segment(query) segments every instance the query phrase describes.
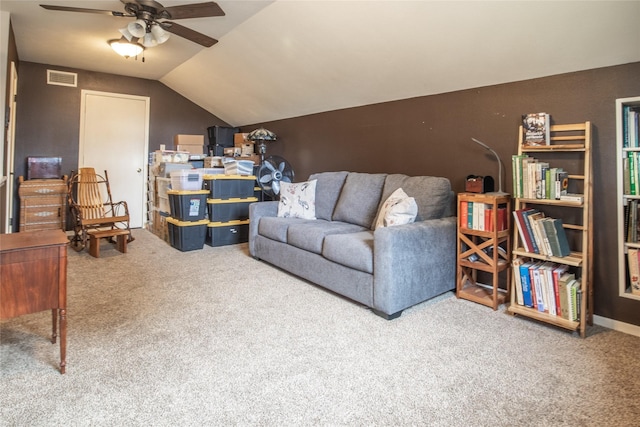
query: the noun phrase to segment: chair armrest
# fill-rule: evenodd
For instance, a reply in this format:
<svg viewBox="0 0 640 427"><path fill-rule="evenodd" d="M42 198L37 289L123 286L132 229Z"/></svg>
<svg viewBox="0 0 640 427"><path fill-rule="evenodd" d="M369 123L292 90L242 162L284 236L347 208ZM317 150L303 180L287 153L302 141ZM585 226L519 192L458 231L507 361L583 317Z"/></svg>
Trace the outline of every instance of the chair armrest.
<svg viewBox="0 0 640 427"><path fill-rule="evenodd" d="M374 232L374 308L390 315L398 312L410 306L455 288L456 254L456 217L445 218L422 221L404 225L381 228Z"/></svg>
<svg viewBox="0 0 640 427"><path fill-rule="evenodd" d="M249 209L249 217L250 221L249 226L249 253L254 257L254 238L258 233L258 228L261 217L273 217L277 216L278 208L278 201L265 201L263 202L255 202L250 204Z"/></svg>

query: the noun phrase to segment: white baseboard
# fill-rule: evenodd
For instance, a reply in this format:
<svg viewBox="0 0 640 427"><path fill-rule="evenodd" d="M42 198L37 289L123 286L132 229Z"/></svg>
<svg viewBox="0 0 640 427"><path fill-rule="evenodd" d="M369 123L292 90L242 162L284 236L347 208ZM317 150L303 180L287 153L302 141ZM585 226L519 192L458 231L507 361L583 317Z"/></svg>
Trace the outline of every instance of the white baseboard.
<svg viewBox="0 0 640 427"><path fill-rule="evenodd" d="M632 335L640 337L640 326L635 325L619 321L596 315L594 315L593 318L594 324L596 324L604 327Z"/></svg>

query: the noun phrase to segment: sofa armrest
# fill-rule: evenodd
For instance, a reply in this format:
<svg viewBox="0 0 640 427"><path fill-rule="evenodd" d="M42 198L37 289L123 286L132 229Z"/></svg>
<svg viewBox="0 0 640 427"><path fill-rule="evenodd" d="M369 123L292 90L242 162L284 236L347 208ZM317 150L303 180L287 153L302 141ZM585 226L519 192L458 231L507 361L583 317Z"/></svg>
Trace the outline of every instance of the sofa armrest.
<svg viewBox="0 0 640 427"><path fill-rule="evenodd" d="M388 315L393 315L415 304L455 288L456 254L456 216L417 222L411 224L381 228L374 232L374 308Z"/></svg>
<svg viewBox="0 0 640 427"><path fill-rule="evenodd" d="M250 204L249 209L249 217L250 221L249 226L249 253L253 256L255 256L254 247L254 238L257 236L259 223L261 217L273 217L277 216L278 208L278 201L265 201L263 202L255 202Z"/></svg>

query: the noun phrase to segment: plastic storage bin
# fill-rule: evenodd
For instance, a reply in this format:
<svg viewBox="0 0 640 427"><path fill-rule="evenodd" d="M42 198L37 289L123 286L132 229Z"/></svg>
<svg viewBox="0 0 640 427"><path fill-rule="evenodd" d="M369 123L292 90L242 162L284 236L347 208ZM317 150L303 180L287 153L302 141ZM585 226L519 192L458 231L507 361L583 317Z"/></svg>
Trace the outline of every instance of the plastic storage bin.
<svg viewBox="0 0 640 427"><path fill-rule="evenodd" d="M187 191L202 190L202 175L195 170L191 169L189 170L181 170L171 171L171 184L172 190L189 190Z"/></svg>
<svg viewBox="0 0 640 427"><path fill-rule="evenodd" d="M209 190L210 194L209 198L216 199L232 199L230 198L245 199L254 196L255 176L251 175L247 176L235 175L218 174L216 175L203 175L203 188Z"/></svg>
<svg viewBox="0 0 640 427"><path fill-rule="evenodd" d="M237 221L221 222L211 222L207 224L206 243L210 246L220 246L244 243L248 241L249 225L249 220L235 220Z"/></svg>
<svg viewBox="0 0 640 427"><path fill-rule="evenodd" d="M208 190L182 191L175 190L169 190L168 194L171 216L172 217L181 221L197 221L205 219L206 209L206 198L209 193Z"/></svg>
<svg viewBox="0 0 640 427"><path fill-rule="evenodd" d="M171 217L167 217L167 222L169 238L169 242L171 246L182 251L189 251L201 249L204 247L205 240L207 236L207 226L209 221L205 219L200 221L193 221L189 222L181 221Z"/></svg>
<svg viewBox="0 0 640 427"><path fill-rule="evenodd" d="M253 170L254 162L249 160L227 160L223 163L226 175L253 175Z"/></svg>
<svg viewBox="0 0 640 427"><path fill-rule="evenodd" d="M207 203L209 220L213 222L226 222L234 220L244 220L249 219L249 204L259 201L254 196L250 198L242 199L228 199L224 200L220 199L207 199Z"/></svg>

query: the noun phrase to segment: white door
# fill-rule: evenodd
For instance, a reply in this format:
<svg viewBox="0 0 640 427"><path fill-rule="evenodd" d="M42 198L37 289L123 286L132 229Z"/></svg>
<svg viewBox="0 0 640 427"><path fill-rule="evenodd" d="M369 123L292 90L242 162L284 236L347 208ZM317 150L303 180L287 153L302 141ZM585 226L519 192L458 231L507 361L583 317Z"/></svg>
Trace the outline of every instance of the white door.
<svg viewBox="0 0 640 427"><path fill-rule="evenodd" d="M10 71L10 96L9 109L6 138L6 163L4 166L4 174L6 174L5 191L5 198L4 202L5 208L3 225L0 228L0 232L5 233L13 233L13 223L14 177L14 160L17 101L18 75L15 62L12 61Z"/></svg>
<svg viewBox="0 0 640 427"><path fill-rule="evenodd" d="M127 202L130 215L130 227L139 229L144 224L146 195L145 190L147 172L149 121L149 97L82 90L79 159L79 167L93 167L100 176L107 170L113 200L117 202L123 200Z"/></svg>

